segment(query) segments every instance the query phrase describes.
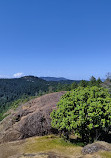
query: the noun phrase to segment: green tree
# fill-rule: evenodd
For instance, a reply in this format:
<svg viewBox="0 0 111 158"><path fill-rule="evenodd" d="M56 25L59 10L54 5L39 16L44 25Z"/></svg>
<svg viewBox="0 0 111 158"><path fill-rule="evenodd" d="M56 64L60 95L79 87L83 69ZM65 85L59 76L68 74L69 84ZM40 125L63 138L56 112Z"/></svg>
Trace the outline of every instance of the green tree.
<svg viewBox="0 0 111 158"><path fill-rule="evenodd" d="M75 82L74 81L71 85L71 90L72 90L78 87L78 84Z"/></svg>
<svg viewBox="0 0 111 158"><path fill-rule="evenodd" d="M72 133L73 132L80 135L81 136L83 141L88 143L90 141L98 140L103 133L108 133L111 125L111 99L107 89L101 88L95 86L93 87L85 87L87 88L79 87L71 92L67 92L64 96L63 95L57 106L57 110L53 110L51 114L52 121L51 126L59 130L68 140L70 133Z"/></svg>
<svg viewBox="0 0 111 158"><path fill-rule="evenodd" d="M111 72L108 72L106 75L106 80L111 81Z"/></svg>
<svg viewBox="0 0 111 158"><path fill-rule="evenodd" d="M96 79L93 75L90 79L89 85L92 86L96 86Z"/></svg>
<svg viewBox="0 0 111 158"><path fill-rule="evenodd" d="M52 93L53 91L53 87L51 86L48 87L49 93Z"/></svg>
<svg viewBox="0 0 111 158"><path fill-rule="evenodd" d="M57 86L57 91L63 90L62 89L62 84L59 82Z"/></svg>
<svg viewBox="0 0 111 158"><path fill-rule="evenodd" d="M102 82L100 78L98 78L96 82L96 85L99 86L100 86L100 85Z"/></svg>
<svg viewBox="0 0 111 158"><path fill-rule="evenodd" d="M87 81L83 80L81 80L79 84L81 87L87 87L88 83Z"/></svg>

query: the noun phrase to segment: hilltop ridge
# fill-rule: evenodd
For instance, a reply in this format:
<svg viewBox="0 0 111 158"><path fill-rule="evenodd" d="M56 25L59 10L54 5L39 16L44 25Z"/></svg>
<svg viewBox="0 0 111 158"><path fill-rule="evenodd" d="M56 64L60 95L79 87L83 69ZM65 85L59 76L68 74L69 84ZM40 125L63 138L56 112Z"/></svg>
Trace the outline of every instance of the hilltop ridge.
<svg viewBox="0 0 111 158"><path fill-rule="evenodd" d="M69 80L71 79L67 79L63 77L51 77L47 76L49 77L40 77L40 78L45 80L48 81L64 81Z"/></svg>

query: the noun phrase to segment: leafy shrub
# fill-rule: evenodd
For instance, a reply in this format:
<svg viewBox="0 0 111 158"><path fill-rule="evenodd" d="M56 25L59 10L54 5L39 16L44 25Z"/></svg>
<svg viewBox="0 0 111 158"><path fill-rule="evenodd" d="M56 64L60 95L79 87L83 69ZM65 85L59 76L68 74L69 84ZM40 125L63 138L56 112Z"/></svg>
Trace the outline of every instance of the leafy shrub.
<svg viewBox="0 0 111 158"><path fill-rule="evenodd" d="M73 132L80 135L81 136L83 141L86 142L97 140L102 135L109 132L111 124L111 99L107 89L101 88L95 86L93 87L85 87L87 88L79 87L72 91L68 92L63 96L62 97L57 106L57 110L55 110L51 113L52 121L52 127L58 129L67 139L69 138L69 134Z"/></svg>

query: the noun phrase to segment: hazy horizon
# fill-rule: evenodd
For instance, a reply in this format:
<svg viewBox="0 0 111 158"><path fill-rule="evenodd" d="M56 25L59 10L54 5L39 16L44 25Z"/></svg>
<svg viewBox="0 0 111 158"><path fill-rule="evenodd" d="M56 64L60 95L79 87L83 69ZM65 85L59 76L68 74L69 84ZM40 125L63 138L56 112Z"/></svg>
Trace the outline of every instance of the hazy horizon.
<svg viewBox="0 0 111 158"><path fill-rule="evenodd" d="M90 76L90 78L86 79L83 78L81 79L67 78L63 76L43 76L29 75L23 75L19 76L16 76L14 77L15 76L11 77L6 76L8 77L4 76L5 77L0 76L0 79L14 79L21 78L27 76L32 76L40 78L63 78L69 80L84 80L89 81L90 79L92 76ZM97 77L93 76L94 77L97 79L100 78L103 82L106 78L107 77L101 78L102 77Z"/></svg>

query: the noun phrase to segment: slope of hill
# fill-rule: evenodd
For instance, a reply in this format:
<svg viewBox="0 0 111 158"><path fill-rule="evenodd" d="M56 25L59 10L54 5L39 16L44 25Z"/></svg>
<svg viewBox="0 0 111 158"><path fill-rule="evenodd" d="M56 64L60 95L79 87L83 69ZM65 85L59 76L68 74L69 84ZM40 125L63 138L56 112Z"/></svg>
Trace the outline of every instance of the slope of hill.
<svg viewBox="0 0 111 158"><path fill-rule="evenodd" d="M35 136L40 136L52 133L53 129L51 127L51 123L50 112L54 109L56 108L56 104L57 104L60 98L66 92L54 92L56 93L47 94L43 96L33 99L25 104L18 107L16 111L12 111L10 115L6 117L3 121L0 122L0 142L11 141L25 138Z"/></svg>

